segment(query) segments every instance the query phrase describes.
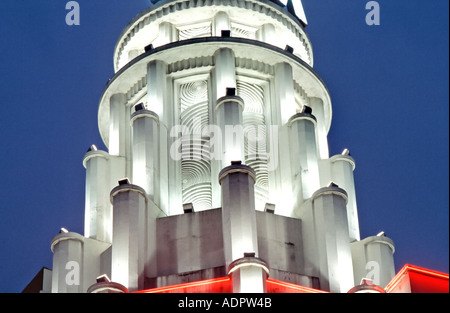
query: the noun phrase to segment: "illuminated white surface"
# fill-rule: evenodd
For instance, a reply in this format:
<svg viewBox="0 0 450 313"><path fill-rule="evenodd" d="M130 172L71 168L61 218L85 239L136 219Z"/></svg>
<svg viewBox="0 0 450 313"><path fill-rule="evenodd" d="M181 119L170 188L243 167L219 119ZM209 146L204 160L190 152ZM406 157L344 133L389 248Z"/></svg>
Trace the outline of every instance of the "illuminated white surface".
<svg viewBox="0 0 450 313"><path fill-rule="evenodd" d="M147 201L145 192L142 188L131 185L124 185L113 189L111 196L113 207L113 234L111 264L111 280L127 287L130 291L142 289L144 286L144 278L143 274L145 271L146 245L147 241L146 236L146 229Z"/></svg>
<svg viewBox="0 0 450 313"><path fill-rule="evenodd" d="M319 279L321 289L339 292L348 292L367 263L358 256L363 250L372 256L368 262L380 262L382 270L390 268L393 251L375 241L362 247L366 242L360 240L353 175L354 161L348 154L329 157L327 137L331 124L332 108L328 90L321 78L311 67L313 58L310 42L299 22L274 3L264 0L198 2L189 0L159 2L142 13L126 27L117 44L114 56L115 75L108 83L100 99L98 117L100 134L109 152L89 151L83 161L86 171L85 237L80 236L82 258L62 239L54 240L55 291L64 290L61 280L67 260L74 258L90 266L82 267L81 291L94 284L97 276L106 272L115 281L134 290L143 288L143 281L162 286L224 275L223 268L250 251L269 259L268 268L257 266L238 266L231 274L236 275L236 291L264 292L265 272L271 271L276 279L314 287ZM109 194L122 177L128 177L135 186L113 191L114 218ZM253 168L247 172L238 167L219 178L220 170L237 160ZM288 121L306 106L311 107L315 118L304 117ZM135 106L140 103L156 114L135 114ZM294 1L298 17L307 23L300 1ZM193 203L194 213L183 213L185 203ZM274 203L275 213L264 212L265 203ZM236 88L236 97L224 97L227 88ZM342 188L324 188L332 180ZM231 37L222 37L221 30L230 30ZM295 49L293 53L284 50L287 44ZM233 140L238 133L241 141Z"/></svg>
<svg viewBox="0 0 450 313"><path fill-rule="evenodd" d="M258 255L257 235L255 206L254 187L255 180L253 171L247 167L239 166L229 166L222 171L223 175L219 179L221 185L222 195L222 213L223 235L225 259L227 266L232 262L242 257L247 252L254 252Z"/></svg>

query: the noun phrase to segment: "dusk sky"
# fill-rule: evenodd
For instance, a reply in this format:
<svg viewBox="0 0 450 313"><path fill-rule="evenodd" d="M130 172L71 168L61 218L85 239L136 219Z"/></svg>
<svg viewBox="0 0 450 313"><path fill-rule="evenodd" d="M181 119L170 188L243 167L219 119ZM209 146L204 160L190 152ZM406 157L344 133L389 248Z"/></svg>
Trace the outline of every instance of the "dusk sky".
<svg viewBox="0 0 450 313"><path fill-rule="evenodd" d="M309 24L306 31L312 42L314 55L314 69L322 78L330 92L333 109L332 123L329 135L330 156L348 148L356 162L355 179L361 238L374 235L383 230L394 242L396 247L394 258L397 271L406 263L448 273L449 265L449 0L380 0L380 25L366 25L366 0L302 0ZM97 110L101 94L109 78L113 76L113 49L122 29L140 12L150 5L148 0L80 0L80 26L67 26L66 21L66 0L0 0L0 174L0 292L21 292L42 267L52 268L51 240L63 227L83 235L85 171L81 160L92 143L105 150L98 131Z"/></svg>

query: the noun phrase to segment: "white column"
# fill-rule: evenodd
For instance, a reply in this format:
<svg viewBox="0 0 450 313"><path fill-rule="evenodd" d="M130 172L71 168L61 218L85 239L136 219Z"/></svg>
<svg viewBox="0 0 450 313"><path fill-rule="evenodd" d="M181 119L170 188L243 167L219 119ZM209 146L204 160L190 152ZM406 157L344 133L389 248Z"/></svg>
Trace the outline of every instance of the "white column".
<svg viewBox="0 0 450 313"><path fill-rule="evenodd" d="M354 160L350 155L336 155L330 158L331 166L331 173L332 181L337 184L347 192L348 196L347 212L348 216L349 231L350 241L360 240L360 235L359 222L357 208L356 196L354 178L353 172L355 168L355 164Z"/></svg>
<svg viewBox="0 0 450 313"><path fill-rule="evenodd" d="M368 237L362 240L351 243L351 248L354 267L354 280L355 286L359 284L364 277L372 280L374 284L384 288L395 276L395 269L394 258L395 246L393 241L384 235L377 235Z"/></svg>
<svg viewBox="0 0 450 313"><path fill-rule="evenodd" d="M254 193L255 173L250 167L243 165L239 162L233 162L232 164L221 171L219 175L219 180L222 190L222 223L225 259L229 275L232 279L233 283L233 292L238 293L262 293L266 291L266 279L269 273L269 269L268 265L257 257L258 253L258 246L255 203Z"/></svg>
<svg viewBox="0 0 450 313"><path fill-rule="evenodd" d="M215 90L216 94L216 100L226 95L227 88L236 88L235 58L234 54L232 50L227 48L221 48L215 52L214 56L215 64L215 71L214 69L216 86Z"/></svg>
<svg viewBox="0 0 450 313"><path fill-rule="evenodd" d="M259 30L258 31L258 39L264 42L275 46L277 45L277 40L275 30L275 28L273 24L263 24Z"/></svg>
<svg viewBox="0 0 450 313"><path fill-rule="evenodd" d="M244 108L244 103L242 98L234 95L229 95L218 99L216 109L216 117L217 123L222 133L222 164L221 169L228 165L233 161L245 161L244 136L244 131L242 123L243 118L242 115Z"/></svg>
<svg viewBox="0 0 450 313"><path fill-rule="evenodd" d="M328 132L326 125L326 120L323 103L322 99L318 98L311 97L309 102L313 112L317 120L317 142L319 153L319 157L322 159L329 159L329 151L328 140L327 136Z"/></svg>
<svg viewBox="0 0 450 313"><path fill-rule="evenodd" d="M288 122L289 118L296 114L296 107L293 76L292 68L289 64L285 63L280 63L275 65L275 76L274 80L277 103L279 107L282 126Z"/></svg>
<svg viewBox="0 0 450 313"><path fill-rule="evenodd" d="M162 61L156 60L149 63L147 67L147 96L148 100L147 105L147 109L155 113L159 119L159 146L158 150L159 154L159 164L157 165L159 168L159 199L157 204L163 212L167 214L170 210L169 205L169 164L171 163L168 159L170 156L168 142L168 128L172 125L171 114L173 114L173 109L171 106L172 100L170 99L167 81L167 64Z"/></svg>
<svg viewBox="0 0 450 313"><path fill-rule="evenodd" d="M228 273L232 280L233 290L234 293L267 293L267 288L266 281L269 275L269 267L266 262L253 256L252 253L248 253L242 258L238 259L231 263L228 269Z"/></svg>
<svg viewBox="0 0 450 313"><path fill-rule="evenodd" d="M335 186L320 188L312 197L312 220L305 222L313 223L314 234L308 234L315 237L315 246L317 257L315 265L318 269L319 278L321 289L328 290L332 292L346 292L352 288L354 283L353 268L351 251L349 239L346 208L347 196L346 192L342 189Z"/></svg>
<svg viewBox="0 0 450 313"><path fill-rule="evenodd" d="M316 119L312 114L304 112L296 114L289 120L290 134L290 144L291 166L292 174L294 175L293 180L296 191L301 191L301 194L294 195L298 198L297 204L300 204L310 198L320 187L320 181L316 138Z"/></svg>
<svg viewBox="0 0 450 313"><path fill-rule="evenodd" d="M116 156L125 156L125 149L126 127L128 127L128 123L126 121L126 98L124 94L114 94L110 99L110 120L109 143L109 154Z"/></svg>
<svg viewBox="0 0 450 313"><path fill-rule="evenodd" d="M214 36L216 36L220 37L221 35L222 30L231 30L231 27L229 17L227 13L223 12L219 12L215 15L214 20L214 22L213 26Z"/></svg>
<svg viewBox="0 0 450 313"><path fill-rule="evenodd" d="M128 62L132 61L134 59L140 55L141 53L141 51L137 49L133 49L128 52Z"/></svg>
<svg viewBox="0 0 450 313"><path fill-rule="evenodd" d="M79 293L83 292L82 272L83 268L83 245L84 237L75 233L70 232L68 233L61 233L54 237L51 244L51 249L53 253L52 285L52 293Z"/></svg>
<svg viewBox="0 0 450 313"><path fill-rule="evenodd" d="M254 252L257 257L258 253L255 204L254 194L255 172L249 167L241 164L238 162L223 169L219 175L219 181L222 191L222 214L223 232L225 257L227 266L232 262L243 257L245 253L249 253Z"/></svg>
<svg viewBox="0 0 450 313"><path fill-rule="evenodd" d="M147 105L148 109L156 113L159 118L161 122L167 125L165 118L164 111L164 105L166 97L167 88L166 75L166 65L163 61L156 60L149 63L147 67L147 94L148 100Z"/></svg>
<svg viewBox="0 0 450 313"><path fill-rule="evenodd" d="M146 256L146 240L147 232L146 228L147 204L147 199L145 190L135 185L127 184L123 184L118 186L111 191L111 202L113 205L113 234L112 251L111 278L113 281L123 285L131 291L143 289L144 285Z"/></svg>
<svg viewBox="0 0 450 313"><path fill-rule="evenodd" d="M159 205L159 182L159 127L159 118L154 112L144 109L135 112L131 117L131 122L133 135L132 150L133 160L132 164L133 170L132 182L145 190L148 196L155 204Z"/></svg>
<svg viewBox="0 0 450 313"><path fill-rule="evenodd" d="M87 237L110 243L112 242L112 209L109 197L110 191L109 177L110 172L109 165L109 155L105 151L88 151L83 160L83 164L86 169L85 202L85 218L84 235Z"/></svg>
<svg viewBox="0 0 450 313"><path fill-rule="evenodd" d="M159 32L158 37L155 41L155 46L161 46L175 41L176 33L176 31L171 23L167 22L162 22L159 26Z"/></svg>

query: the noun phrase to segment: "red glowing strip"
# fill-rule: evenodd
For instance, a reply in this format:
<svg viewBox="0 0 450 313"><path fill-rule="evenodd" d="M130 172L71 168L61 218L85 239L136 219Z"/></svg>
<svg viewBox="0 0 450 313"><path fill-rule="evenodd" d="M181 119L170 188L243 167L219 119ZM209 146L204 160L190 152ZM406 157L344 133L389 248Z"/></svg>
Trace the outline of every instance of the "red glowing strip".
<svg viewBox="0 0 450 313"><path fill-rule="evenodd" d="M302 286L290 283L280 281L271 279L267 279L267 284L273 284L281 286L286 288L291 289L297 290L306 293L329 293L326 291L320 290Z"/></svg>
<svg viewBox="0 0 450 313"><path fill-rule="evenodd" d="M434 277L445 279L449 280L449 274L447 274L427 269L407 264L406 264L388 284L385 288L387 292L391 291L403 278L405 274L409 271L419 272L420 273Z"/></svg>
<svg viewBox="0 0 450 313"><path fill-rule="evenodd" d="M218 278L189 283L174 285L163 287L157 288L138 291L134 292L135 293L161 293L176 290L180 290L182 289L195 287L220 283L229 282L231 278L225 277L227 278Z"/></svg>

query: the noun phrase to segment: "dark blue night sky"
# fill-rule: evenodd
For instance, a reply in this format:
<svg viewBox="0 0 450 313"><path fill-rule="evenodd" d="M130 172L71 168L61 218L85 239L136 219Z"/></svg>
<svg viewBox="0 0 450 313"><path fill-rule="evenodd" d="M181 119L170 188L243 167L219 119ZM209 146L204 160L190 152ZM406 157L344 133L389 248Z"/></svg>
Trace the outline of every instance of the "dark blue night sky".
<svg viewBox="0 0 450 313"><path fill-rule="evenodd" d="M356 161L355 180L362 238L384 231L396 244L395 262L398 270L406 263L445 272L449 271L449 20L449 0L379 0L381 18L379 26L368 26L365 21L367 0L302 0L309 24L306 30L313 44L315 68L329 89L333 106L333 120L329 135L330 155L338 154L347 147ZM51 239L63 227L82 234L84 219L84 187L85 171L81 161L89 146L94 143L104 150L97 126L97 105L106 83L113 74L112 56L115 44L123 28L141 11L150 5L148 0L79 0L81 17L79 26L66 26L66 0L1 0L0 5L0 175L0 292L20 292L43 266L52 267Z"/></svg>

